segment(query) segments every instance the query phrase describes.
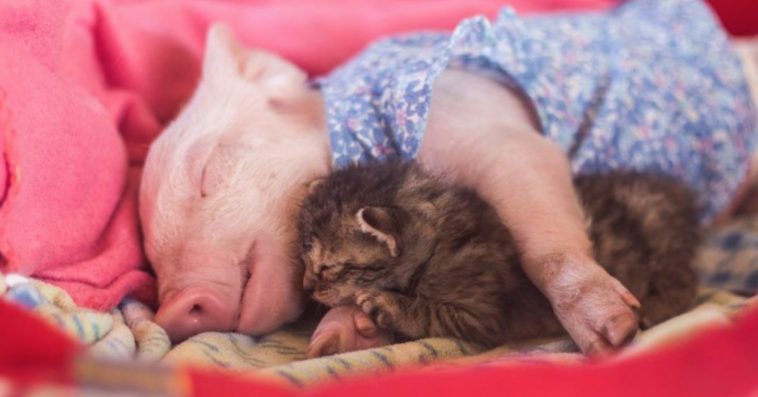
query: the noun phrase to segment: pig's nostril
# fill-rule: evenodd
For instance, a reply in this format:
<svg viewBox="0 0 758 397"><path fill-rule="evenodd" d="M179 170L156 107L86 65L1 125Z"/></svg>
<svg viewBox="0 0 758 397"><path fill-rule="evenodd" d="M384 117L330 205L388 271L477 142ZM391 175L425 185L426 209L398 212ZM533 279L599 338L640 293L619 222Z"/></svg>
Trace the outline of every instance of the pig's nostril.
<svg viewBox="0 0 758 397"><path fill-rule="evenodd" d="M238 305L223 301L221 296L212 291L203 289L204 290L186 290L161 304L155 318L156 323L163 327L173 342L178 342L196 334L209 331L228 331L234 329L238 320Z"/></svg>
<svg viewBox="0 0 758 397"><path fill-rule="evenodd" d="M190 315L195 316L202 315L203 310L202 307L202 306L196 304L192 306L189 313Z"/></svg>

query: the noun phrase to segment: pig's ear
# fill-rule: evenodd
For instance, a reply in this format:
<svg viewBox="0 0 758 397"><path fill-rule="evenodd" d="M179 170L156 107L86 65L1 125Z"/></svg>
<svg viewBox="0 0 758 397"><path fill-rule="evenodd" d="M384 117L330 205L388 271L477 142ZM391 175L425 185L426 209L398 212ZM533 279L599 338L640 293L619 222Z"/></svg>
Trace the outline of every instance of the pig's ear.
<svg viewBox="0 0 758 397"><path fill-rule="evenodd" d="M227 26L220 24L215 24L210 27L207 34L205 53L204 52L202 72L205 79L229 78L240 74L240 66L239 59L243 49L239 42L235 39L231 31Z"/></svg>
<svg viewBox="0 0 758 397"><path fill-rule="evenodd" d="M284 95L307 81L306 73L293 64L278 56L266 51L246 49L234 36L230 29L226 25L216 24L209 29L206 50L203 63L203 76L210 79L235 77L255 84L260 88L277 97Z"/></svg>
<svg viewBox="0 0 758 397"><path fill-rule="evenodd" d="M393 257L397 256L399 252L398 242L399 232L398 222L391 209L383 207L362 207L356 214L356 218L361 231L372 236L385 245Z"/></svg>
<svg viewBox="0 0 758 397"><path fill-rule="evenodd" d="M272 53L261 50L250 50L244 64L244 76L246 80L251 81L263 88L273 97L284 99L291 93L302 88L307 81L307 77L306 73L290 62Z"/></svg>

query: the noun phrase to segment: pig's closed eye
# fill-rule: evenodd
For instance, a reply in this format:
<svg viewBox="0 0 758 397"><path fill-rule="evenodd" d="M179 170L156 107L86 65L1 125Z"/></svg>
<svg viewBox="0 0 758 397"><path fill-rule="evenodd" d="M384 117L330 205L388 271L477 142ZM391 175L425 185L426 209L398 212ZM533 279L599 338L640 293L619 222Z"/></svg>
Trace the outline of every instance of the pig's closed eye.
<svg viewBox="0 0 758 397"><path fill-rule="evenodd" d="M223 187L225 183L226 175L217 163L209 163L203 168L201 176L200 195L202 199L210 196Z"/></svg>
<svg viewBox="0 0 758 397"><path fill-rule="evenodd" d="M242 158L246 155L247 148L243 145L231 144L218 144L212 151L206 162L200 175L200 193L201 197L208 197L221 190L227 188L231 181L230 177L239 166Z"/></svg>
<svg viewBox="0 0 758 397"><path fill-rule="evenodd" d="M206 186L206 177L207 167L204 167L202 171L200 181L201 181L200 185L201 189L201 198L203 198L207 197L210 193L209 189Z"/></svg>

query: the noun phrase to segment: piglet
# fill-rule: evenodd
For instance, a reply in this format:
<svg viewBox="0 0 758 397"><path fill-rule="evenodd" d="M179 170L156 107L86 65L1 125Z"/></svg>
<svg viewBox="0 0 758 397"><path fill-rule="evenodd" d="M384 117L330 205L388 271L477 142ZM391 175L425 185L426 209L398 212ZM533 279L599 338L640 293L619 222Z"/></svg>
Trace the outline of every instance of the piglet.
<svg viewBox="0 0 758 397"><path fill-rule="evenodd" d="M330 169L330 154L326 133L310 128L314 123L304 118L303 113L290 111L308 100L306 74L268 52L245 50L224 27L214 26L209 32L199 85L184 109L152 145L145 165L140 194L140 211L147 255L157 274L160 304L155 318L175 343L203 331L235 331L253 335L265 334L297 318L303 309L302 274L289 246L296 238L294 217L299 202L307 192L307 182L327 175ZM326 316L327 328L319 331L315 351L322 351L324 340L335 344L335 338L342 338L341 348L346 350L387 343L364 322L355 323L348 307ZM320 117L320 110L311 112L309 117Z"/></svg>
<svg viewBox="0 0 758 397"><path fill-rule="evenodd" d="M158 275L160 307L156 319L176 341L199 332L234 330L254 335L267 333L296 318L302 310L301 270L292 256L296 208L307 192L307 183L328 175L331 160L322 94L306 84L306 75L296 66L266 52L246 50L223 29L215 27L210 30L200 85L184 110L152 147L145 166L140 201L146 252ZM536 118L526 100L515 90L486 77L450 67L436 79L425 133L417 158L429 171L472 189L495 208L501 220L511 228L521 256L524 272L549 300L559 320L584 352L594 353L618 346L636 331L636 298L593 259L585 218L572 186L570 162L562 148L541 134ZM339 351L351 350L359 339L344 335L368 329L348 320L334 321L319 334L339 338ZM314 338L312 351L331 351L318 346L334 346L334 340ZM351 319L345 312L334 313L334 319Z"/></svg>

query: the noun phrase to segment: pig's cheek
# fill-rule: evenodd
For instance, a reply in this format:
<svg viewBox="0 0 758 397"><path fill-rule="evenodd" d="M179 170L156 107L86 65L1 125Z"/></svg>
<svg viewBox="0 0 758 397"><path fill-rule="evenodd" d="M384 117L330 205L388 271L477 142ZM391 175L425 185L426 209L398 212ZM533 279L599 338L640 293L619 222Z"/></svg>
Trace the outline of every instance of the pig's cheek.
<svg viewBox="0 0 758 397"><path fill-rule="evenodd" d="M244 290L238 331L244 333L252 335L261 335L274 331L283 325L298 318L303 309L304 295L301 286L301 275L296 265L292 264L283 249L272 240L261 239L255 243L257 248L251 268L251 275Z"/></svg>
<svg viewBox="0 0 758 397"><path fill-rule="evenodd" d="M285 324L296 320L302 312L304 305L302 291L289 283L283 275L279 277L285 280L273 280L269 277L262 276L254 273L245 288L239 322L238 331L250 335L262 335L275 331Z"/></svg>

